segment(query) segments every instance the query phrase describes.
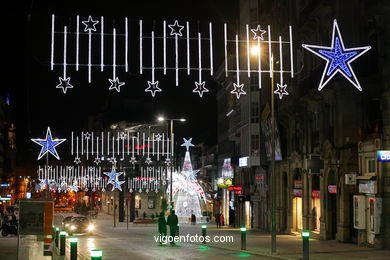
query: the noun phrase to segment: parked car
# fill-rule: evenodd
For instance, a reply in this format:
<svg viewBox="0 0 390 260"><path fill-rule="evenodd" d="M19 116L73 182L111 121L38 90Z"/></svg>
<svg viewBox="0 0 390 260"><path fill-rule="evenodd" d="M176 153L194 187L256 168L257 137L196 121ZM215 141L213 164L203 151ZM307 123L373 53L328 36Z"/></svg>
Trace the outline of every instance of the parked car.
<svg viewBox="0 0 390 260"><path fill-rule="evenodd" d="M64 218L62 222L62 229L64 230L71 225L70 224L70 223L73 217L74 216L68 216Z"/></svg>

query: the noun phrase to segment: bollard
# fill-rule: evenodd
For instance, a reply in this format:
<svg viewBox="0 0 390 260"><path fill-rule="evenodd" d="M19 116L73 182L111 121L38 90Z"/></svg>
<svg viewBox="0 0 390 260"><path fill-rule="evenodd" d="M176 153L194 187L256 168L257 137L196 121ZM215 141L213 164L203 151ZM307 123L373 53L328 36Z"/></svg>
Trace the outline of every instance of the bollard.
<svg viewBox="0 0 390 260"><path fill-rule="evenodd" d="M303 260L309 260L309 242L310 232L308 231L304 231L302 232L303 246Z"/></svg>
<svg viewBox="0 0 390 260"><path fill-rule="evenodd" d="M242 227L240 228L241 234L241 250L246 250L246 227Z"/></svg>
<svg viewBox="0 0 390 260"><path fill-rule="evenodd" d="M202 228L202 233L203 239L204 237L203 243L206 243L206 235L207 225L203 225L201 226Z"/></svg>
<svg viewBox="0 0 390 260"><path fill-rule="evenodd" d="M56 227L55 232L55 245L58 249L59 239L59 232L60 232L58 227Z"/></svg>
<svg viewBox="0 0 390 260"><path fill-rule="evenodd" d="M100 249L93 249L95 250L91 250L91 260L102 260L102 250Z"/></svg>
<svg viewBox="0 0 390 260"><path fill-rule="evenodd" d="M77 246L78 238L76 237L71 237L69 238L70 246L70 260L77 260Z"/></svg>
<svg viewBox="0 0 390 260"><path fill-rule="evenodd" d="M61 231L60 234L60 256L64 256L65 254L66 237L67 234L66 231Z"/></svg>

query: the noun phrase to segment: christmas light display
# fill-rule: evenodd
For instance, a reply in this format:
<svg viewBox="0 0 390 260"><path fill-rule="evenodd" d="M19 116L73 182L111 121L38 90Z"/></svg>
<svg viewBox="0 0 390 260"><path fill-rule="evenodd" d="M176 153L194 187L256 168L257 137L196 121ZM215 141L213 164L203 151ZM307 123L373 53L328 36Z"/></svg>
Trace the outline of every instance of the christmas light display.
<svg viewBox="0 0 390 260"><path fill-rule="evenodd" d="M332 42L330 47L303 44L302 47L306 49L325 60L326 60L326 63L318 89L320 92L324 86L338 73L340 73L355 87L360 91L362 91L360 84L351 66L352 61L353 61L365 53L371 48L370 46L350 48L345 48L339 28L336 20L334 20L333 25Z"/></svg>
<svg viewBox="0 0 390 260"><path fill-rule="evenodd" d="M254 35L253 38L254 40L261 39L259 40L264 40L263 35L267 32L266 30L262 30L260 25L258 25L256 29L251 29L251 31Z"/></svg>
<svg viewBox="0 0 390 260"><path fill-rule="evenodd" d="M46 136L45 139L31 139L33 142L41 146L41 150L38 156L38 160L42 158L45 154L49 153L59 160L60 160L60 158L55 148L57 146L65 141L67 139L53 139L50 129L50 127L48 127L46 132Z"/></svg>

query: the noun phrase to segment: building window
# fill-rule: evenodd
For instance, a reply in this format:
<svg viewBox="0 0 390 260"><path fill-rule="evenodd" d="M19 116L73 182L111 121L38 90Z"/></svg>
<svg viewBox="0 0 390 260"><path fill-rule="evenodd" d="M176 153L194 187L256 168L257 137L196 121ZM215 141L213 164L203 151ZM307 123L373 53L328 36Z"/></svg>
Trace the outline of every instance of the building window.
<svg viewBox="0 0 390 260"><path fill-rule="evenodd" d="M376 171L376 159L374 158L367 158L366 161L366 167L367 173L375 173Z"/></svg>
<svg viewBox="0 0 390 260"><path fill-rule="evenodd" d="M253 27L257 25L258 21L258 9L256 8L250 8L250 23L251 27Z"/></svg>
<svg viewBox="0 0 390 260"><path fill-rule="evenodd" d="M257 102L252 102L251 105L251 123L259 123L259 103Z"/></svg>
<svg viewBox="0 0 390 260"><path fill-rule="evenodd" d="M259 135L252 135L251 138L251 152L252 150L251 155L254 156L258 156L259 154Z"/></svg>

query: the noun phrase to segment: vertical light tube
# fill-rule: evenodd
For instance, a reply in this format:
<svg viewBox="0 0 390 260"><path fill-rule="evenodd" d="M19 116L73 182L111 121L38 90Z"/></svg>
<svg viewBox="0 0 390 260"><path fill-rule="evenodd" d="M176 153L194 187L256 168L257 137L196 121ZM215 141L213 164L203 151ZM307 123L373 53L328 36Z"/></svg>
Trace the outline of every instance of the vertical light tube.
<svg viewBox="0 0 390 260"><path fill-rule="evenodd" d="M72 130L71 135L71 155L73 155L73 144L74 134Z"/></svg>
<svg viewBox="0 0 390 260"><path fill-rule="evenodd" d="M240 85L239 70L239 56L238 35L235 36L236 50L236 71L237 81L237 85Z"/></svg>
<svg viewBox="0 0 390 260"><path fill-rule="evenodd" d="M140 74L144 73L143 72L142 54L142 20L140 20L139 23L139 40L140 54L139 58Z"/></svg>
<svg viewBox="0 0 390 260"><path fill-rule="evenodd" d="M225 62L225 76L228 77L228 66L227 49L227 25L225 22L224 27L224 46Z"/></svg>
<svg viewBox="0 0 390 260"><path fill-rule="evenodd" d="M247 66L248 71L247 73L249 79L250 76L250 52L249 35L249 26L250 25L246 24L246 37L247 53Z"/></svg>
<svg viewBox="0 0 390 260"><path fill-rule="evenodd" d="M271 58L272 54L271 49L271 29L269 24L268 27L268 40L269 60L270 73L270 77L272 77L272 71L271 66L272 68L272 62Z"/></svg>
<svg viewBox="0 0 390 260"><path fill-rule="evenodd" d="M280 70L280 84L282 88L283 85L283 62L282 45L282 38L283 37L279 36L279 48Z"/></svg>
<svg viewBox="0 0 390 260"><path fill-rule="evenodd" d="M176 86L178 86L178 37L176 33L175 35L175 74Z"/></svg>
<svg viewBox="0 0 390 260"><path fill-rule="evenodd" d="M154 78L155 74L154 76L155 72L155 66L154 59L155 61L154 52L154 31L151 32L152 42L152 83L155 83L155 76Z"/></svg>
<svg viewBox="0 0 390 260"><path fill-rule="evenodd" d="M290 62L291 78L295 77L294 76L293 61L293 50L292 35L292 27L290 24L289 28L290 42Z"/></svg>
<svg viewBox="0 0 390 260"><path fill-rule="evenodd" d="M212 24L210 21L209 26L209 36L210 52L210 74L212 77L213 73L213 46L212 29Z"/></svg>
<svg viewBox="0 0 390 260"><path fill-rule="evenodd" d="M67 59L66 61L67 55L67 28L68 27L64 26L64 43L63 60L63 78L65 81L66 77L66 73Z"/></svg>
<svg viewBox="0 0 390 260"><path fill-rule="evenodd" d="M164 71L164 75L166 75L166 21L163 21L163 63Z"/></svg>
<svg viewBox="0 0 390 260"><path fill-rule="evenodd" d="M101 63L100 68L102 72L104 69L104 18L105 17L101 16L101 32L100 36L101 44L101 55L100 60L101 58Z"/></svg>
<svg viewBox="0 0 390 260"><path fill-rule="evenodd" d="M187 33L186 35L187 37L186 36L187 48L187 75L190 75L190 48L189 31L189 23L187 20L186 25L186 29Z"/></svg>
<svg viewBox="0 0 390 260"><path fill-rule="evenodd" d="M113 80L116 80L116 30L117 29L113 28Z"/></svg>
<svg viewBox="0 0 390 260"><path fill-rule="evenodd" d="M125 72L128 72L128 19L126 16L125 21Z"/></svg>
<svg viewBox="0 0 390 260"><path fill-rule="evenodd" d="M198 33L198 64L199 78L199 82L201 85L202 81L202 72L201 55L201 33Z"/></svg>
<svg viewBox="0 0 390 260"><path fill-rule="evenodd" d="M89 30L88 35L88 83L91 83L91 39L92 41L91 37L92 33L91 30Z"/></svg>
<svg viewBox="0 0 390 260"><path fill-rule="evenodd" d="M54 48L55 36L54 38L55 32L54 28L55 26L55 16L56 15L52 14L51 25L51 70L55 69L54 68Z"/></svg>
<svg viewBox="0 0 390 260"><path fill-rule="evenodd" d="M79 69L79 15L77 15L76 22L76 71L80 70Z"/></svg>
<svg viewBox="0 0 390 260"><path fill-rule="evenodd" d="M258 83L260 89L261 87L261 51L260 38L257 38L258 52Z"/></svg>

